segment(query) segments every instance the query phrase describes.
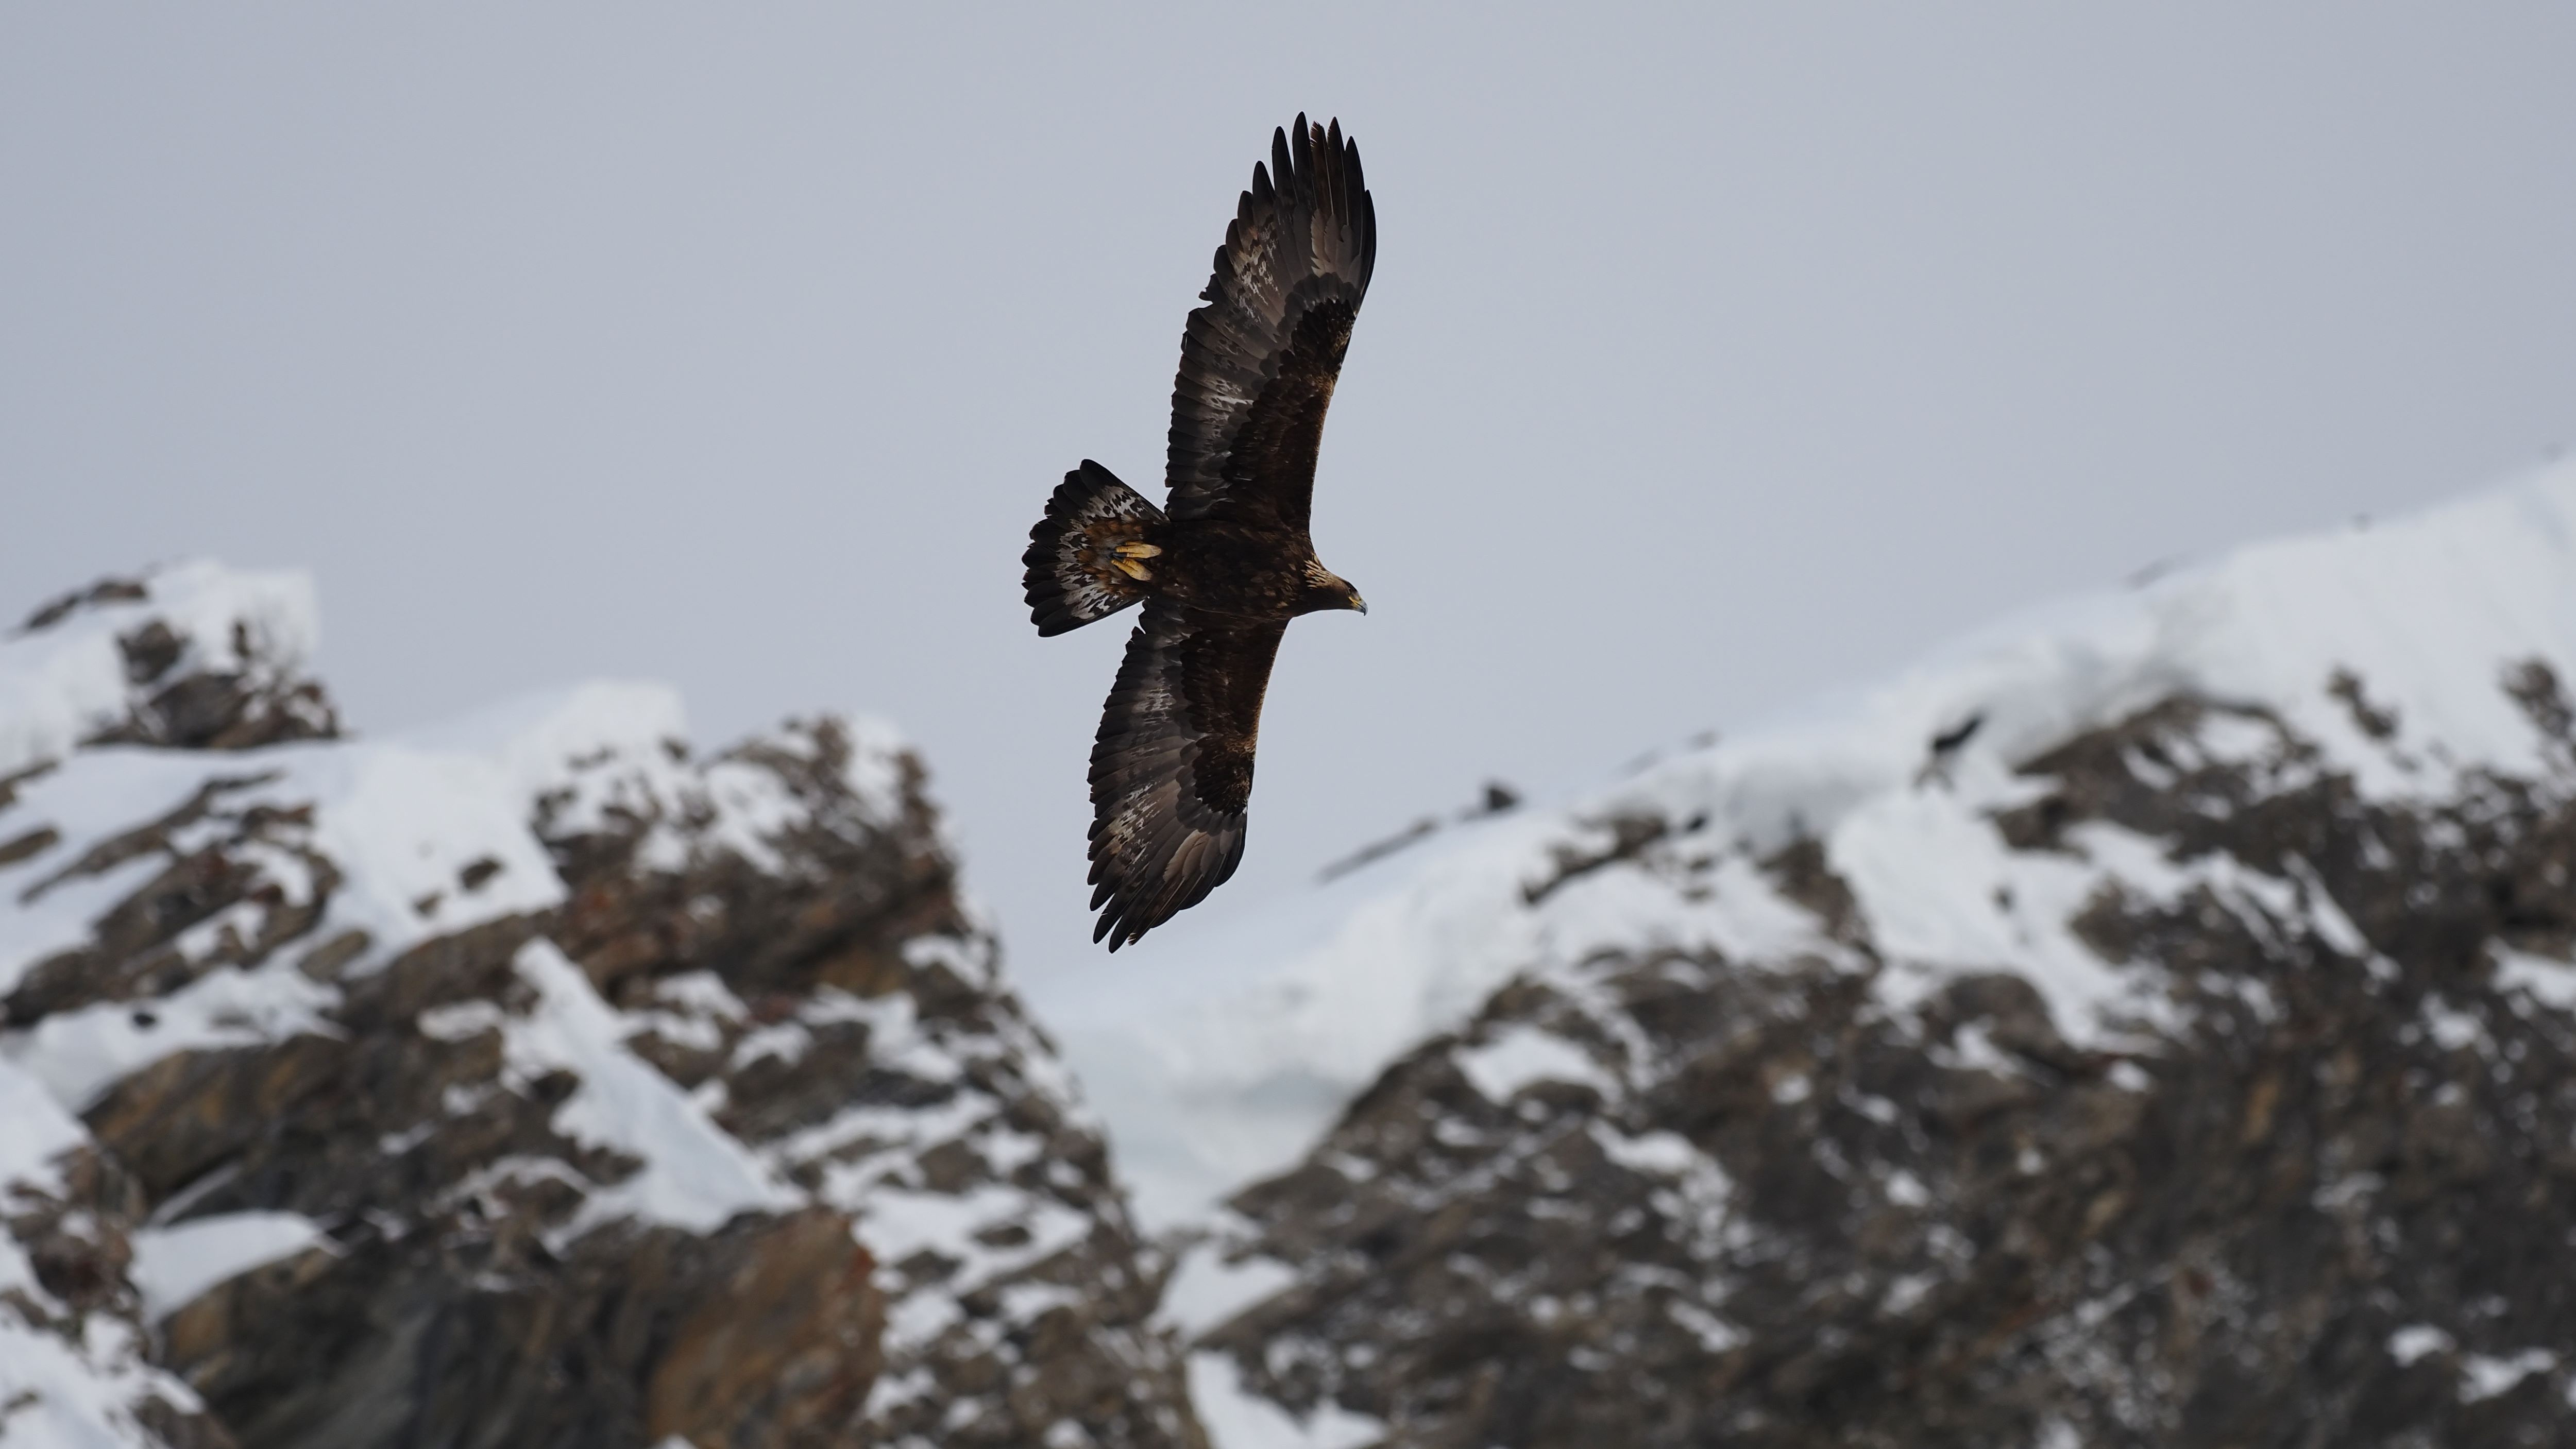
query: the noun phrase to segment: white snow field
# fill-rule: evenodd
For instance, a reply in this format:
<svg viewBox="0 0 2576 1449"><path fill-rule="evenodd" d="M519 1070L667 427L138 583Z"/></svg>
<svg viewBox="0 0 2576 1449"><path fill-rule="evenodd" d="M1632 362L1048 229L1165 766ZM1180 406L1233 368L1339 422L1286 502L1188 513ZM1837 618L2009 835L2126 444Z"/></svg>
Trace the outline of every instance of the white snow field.
<svg viewBox="0 0 2576 1449"><path fill-rule="evenodd" d="M2010 767L2077 733L2179 692L2271 709L2377 797L2445 794L2462 768L2540 769L2544 739L2499 687L2506 669L2536 658L2576 680L2576 464L2558 463L2505 486L2416 515L2260 545L2131 586L2035 609L1953 642L1892 676L1671 755L1577 799L1455 825L1252 919L1182 962L1133 970L1117 962L1039 1003L1112 1135L1144 1220L1159 1227L1205 1221L1230 1190L1290 1164L1393 1057L1462 1021L1508 978L1637 947L1714 948L1738 959L1838 951L1753 863L1801 835L1816 837L1854 892L1891 970L1882 984L1901 1003L1956 969L2015 969L2038 985L2071 1038L2099 1037L2121 979L2071 938L2065 919L2110 874L2137 890L2179 890L2202 877L2114 830L2084 834L2085 858L2008 852L1989 815L2038 793ZM1498 1084L1581 1058L1517 1039L1463 1064ZM2224 892L2290 897L2331 933L2342 915L2323 893L2254 876L2214 882ZM1764 625L1712 619L1677 637L1673 668L1720 667L1727 631ZM2398 718L2396 737L2374 741L2326 686L2340 670L2357 677L2369 704ZM1670 832L1670 847L1609 857L1621 821ZM2241 742L2214 726L2212 749L2261 751L2272 732L2249 725ZM1933 740L1976 728L1937 759Z"/></svg>

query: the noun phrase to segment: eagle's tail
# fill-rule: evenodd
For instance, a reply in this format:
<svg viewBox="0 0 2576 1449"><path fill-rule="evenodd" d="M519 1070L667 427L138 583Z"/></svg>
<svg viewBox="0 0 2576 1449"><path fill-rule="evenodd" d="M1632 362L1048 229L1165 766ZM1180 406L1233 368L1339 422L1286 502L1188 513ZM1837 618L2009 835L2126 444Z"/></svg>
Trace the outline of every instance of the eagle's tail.
<svg viewBox="0 0 2576 1449"><path fill-rule="evenodd" d="M1055 491L1024 555L1026 598L1041 636L1053 636L1115 613L1147 596L1158 551L1144 536L1163 522L1163 512L1098 464L1086 459Z"/></svg>

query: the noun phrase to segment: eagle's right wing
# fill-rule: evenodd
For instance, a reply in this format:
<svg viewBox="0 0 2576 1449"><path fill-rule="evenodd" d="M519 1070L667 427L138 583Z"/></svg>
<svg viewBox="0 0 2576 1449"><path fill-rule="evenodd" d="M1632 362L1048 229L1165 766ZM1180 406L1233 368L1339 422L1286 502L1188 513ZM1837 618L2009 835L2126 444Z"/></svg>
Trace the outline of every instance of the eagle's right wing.
<svg viewBox="0 0 2576 1449"><path fill-rule="evenodd" d="M1270 170L1259 167L1215 258L1212 279L1186 323L1169 436L1166 512L1175 519L1221 516L1306 530L1321 429L1358 309L1368 288L1376 246L1374 215L1356 147L1332 127L1311 127L1301 114L1294 135L1275 131Z"/></svg>
<svg viewBox="0 0 2576 1449"><path fill-rule="evenodd" d="M1107 939L1113 952L1204 897L1233 873L1242 856L1260 710L1285 622L1258 623L1201 615L1165 600L1150 601L1132 636L1110 696L1092 755L1091 908L1100 911L1094 940Z"/></svg>

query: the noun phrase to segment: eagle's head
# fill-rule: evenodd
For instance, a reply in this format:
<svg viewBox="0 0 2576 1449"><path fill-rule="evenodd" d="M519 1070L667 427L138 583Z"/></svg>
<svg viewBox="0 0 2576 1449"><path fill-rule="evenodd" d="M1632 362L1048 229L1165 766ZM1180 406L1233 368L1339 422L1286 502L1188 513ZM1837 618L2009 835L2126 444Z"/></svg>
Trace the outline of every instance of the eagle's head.
<svg viewBox="0 0 2576 1449"><path fill-rule="evenodd" d="M1305 565L1303 594L1298 612L1307 613L1331 610L1354 610L1366 614L1367 605L1355 587L1345 580L1327 570L1317 561L1310 561Z"/></svg>

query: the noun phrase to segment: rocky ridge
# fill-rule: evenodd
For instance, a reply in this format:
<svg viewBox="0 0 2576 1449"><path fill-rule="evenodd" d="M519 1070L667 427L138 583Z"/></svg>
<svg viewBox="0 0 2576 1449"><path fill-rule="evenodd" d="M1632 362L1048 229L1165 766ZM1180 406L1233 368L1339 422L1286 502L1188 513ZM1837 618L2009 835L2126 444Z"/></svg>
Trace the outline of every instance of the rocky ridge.
<svg viewBox="0 0 2576 1449"><path fill-rule="evenodd" d="M1238 1193L1231 1255L1295 1266L1286 1286L1204 1334L1253 1391L1304 1418L1321 1405L1379 1421L1384 1443L1411 1445L2495 1445L2565 1443L2576 1385L2570 1225L2576 1210L2576 769L2566 692L2544 664L2507 680L2563 762L2545 779L2482 776L2438 807L2372 804L2276 719L2205 702L2172 700L2024 763L2039 797L1995 820L2017 850L2065 854L2150 849L2177 877L2168 891L2106 881L2073 926L2138 991L2109 1042L2070 1043L2031 982L2008 971L1952 975L1897 1011L1876 990L1890 965L1814 841L1760 862L1782 895L1814 914L1815 949L1767 959L1703 949L1612 953L1512 982L1464 1026L1393 1064L1297 1169ZM1706 873L1724 846L1671 831L1639 868Z"/></svg>
<svg viewBox="0 0 2576 1449"><path fill-rule="evenodd" d="M2260 547L1996 626L1882 682L1729 739L1696 742L1581 800L1427 831L1166 979L1056 1026L1115 1129L1150 1214L1189 1241L1166 1311L1188 1336L1200 1410L1222 1444L1250 1446L1897 1445L2521 1445L2576 1436L2576 848L2576 465L2415 517Z"/></svg>
<svg viewBox="0 0 2576 1449"><path fill-rule="evenodd" d="M1168 1337L1150 1322L1163 1266L1135 1230L1071 1081L998 972L994 942L962 902L918 762L880 729L823 717L701 759L667 691L595 685L386 741L351 741L302 665L314 633L303 584L198 565L98 586L43 609L0 650L8 783L0 789L0 1091L14 1124L0 1181L0 1443L205 1446L502 1445L1203 1445Z"/></svg>
<svg viewBox="0 0 2576 1449"><path fill-rule="evenodd" d="M1288 1449L1593 1445L2517 1445L2567 1442L2576 1408L2576 696L2576 466L2413 519L2260 548L1989 630L1875 687L1731 740L1701 741L1558 809L1501 801L1355 857L1313 898L1161 976L1144 964L1054 1023L1112 1125L1160 1248L1137 1225L1062 1061L999 975L909 755L878 727L818 718L700 757L664 691L596 684L396 738L353 742L304 670L310 604L294 581L188 568L84 591L0 646L0 1113L0 1444L1163 1445Z"/></svg>

